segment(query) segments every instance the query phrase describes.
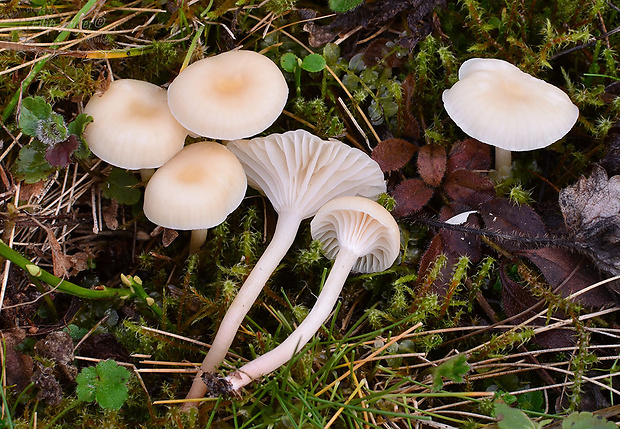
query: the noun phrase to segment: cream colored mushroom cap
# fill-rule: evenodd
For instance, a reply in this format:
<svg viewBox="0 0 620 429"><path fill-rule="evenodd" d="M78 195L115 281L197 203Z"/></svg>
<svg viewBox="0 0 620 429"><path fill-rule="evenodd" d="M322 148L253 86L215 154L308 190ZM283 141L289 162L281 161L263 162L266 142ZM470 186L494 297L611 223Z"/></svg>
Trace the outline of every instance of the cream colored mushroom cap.
<svg viewBox="0 0 620 429"><path fill-rule="evenodd" d="M386 190L384 176L377 162L360 150L351 147L337 140L324 140L302 129L279 134L275 134L250 140L238 140L229 142L227 146L238 158L246 170L249 185L266 195L278 214L285 210L296 210L304 219L313 216L321 206L331 199L342 196L351 196L358 195L375 199Z"/></svg>
<svg viewBox="0 0 620 429"><path fill-rule="evenodd" d="M173 114L182 125L192 132L208 138L230 140L253 136L267 129L280 115L287 101L288 89L284 76L275 63L265 56L252 51L237 50L224 53L195 62L184 70L171 84L168 91L168 103Z"/></svg>
<svg viewBox="0 0 620 429"><path fill-rule="evenodd" d="M400 233L397 223L389 212L376 202L362 197L341 197L332 200L323 206L317 213L311 223L311 234L314 239L322 242L324 252L328 258L335 259L340 249L345 247L360 256L351 271L366 273L370 273L383 271L391 266L398 256L400 247Z"/></svg>
<svg viewBox="0 0 620 429"><path fill-rule="evenodd" d="M106 92L101 96L94 95L85 106L84 113L93 117L93 121L85 129L84 136L92 152L101 159L115 166L132 170L156 168L161 166L183 148L187 132L172 115L168 108L166 90L148 82L130 79L123 79L112 82Z"/></svg>
<svg viewBox="0 0 620 429"><path fill-rule="evenodd" d="M523 72L515 66L503 60L475 58L465 61L459 70L459 81L449 89L444 91L442 97L446 111L458 126L468 135L488 144L511 151L526 151L545 147L562 138L574 125L579 115L578 108L571 101L566 93L552 85Z"/></svg>
<svg viewBox="0 0 620 429"><path fill-rule="evenodd" d="M223 222L229 214L239 206L245 194L247 186L246 177L243 168L233 153L220 144L213 142L199 142L187 146L164 165L156 171L146 186L144 198L144 213L151 222L167 228L186 230L205 229L213 227Z"/></svg>

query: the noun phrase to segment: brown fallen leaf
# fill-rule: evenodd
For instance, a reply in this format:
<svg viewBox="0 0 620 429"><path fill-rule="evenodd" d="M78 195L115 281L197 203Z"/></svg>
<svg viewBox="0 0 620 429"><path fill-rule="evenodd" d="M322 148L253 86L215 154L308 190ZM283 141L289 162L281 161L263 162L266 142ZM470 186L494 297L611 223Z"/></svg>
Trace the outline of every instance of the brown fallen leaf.
<svg viewBox="0 0 620 429"><path fill-rule="evenodd" d="M514 205L509 200L502 198L497 198L481 205L479 210L484 222L486 228L490 230L517 237L521 236L529 238L534 237L544 237L546 234L546 228L541 218L530 206L524 205ZM523 244L517 240L510 240L502 243L503 247L511 251L522 248Z"/></svg>
<svg viewBox="0 0 620 429"><path fill-rule="evenodd" d="M26 337L26 332L22 329L16 328L12 330L0 333L3 343L5 352L4 359L4 366L6 370L6 386L15 385L19 393L28 385L33 374L33 361L30 356L20 351L16 348Z"/></svg>
<svg viewBox="0 0 620 429"><path fill-rule="evenodd" d="M476 262L480 260L481 256L481 243L480 236L475 234L470 234L443 228L438 231L446 248L457 257L464 256L468 256L472 262ZM464 210L459 206L445 206L440 212L439 220L446 221ZM480 229L480 224L477 216L468 216L467 221L461 225L474 229Z"/></svg>
<svg viewBox="0 0 620 429"><path fill-rule="evenodd" d="M493 183L487 176L477 172L468 170L456 170L448 175L444 182L443 188L452 200L466 205L471 208L475 208L479 205L490 201L495 198L495 188Z"/></svg>
<svg viewBox="0 0 620 429"><path fill-rule="evenodd" d="M409 74L405 79L401 85L402 95L397 115L400 134L401 136L416 139L420 138L420 129L418 119L412 114L413 98L415 91L415 83L416 79L414 74Z"/></svg>
<svg viewBox="0 0 620 429"><path fill-rule="evenodd" d="M398 170L404 167L409 161L418 149L416 146L402 139L394 138L384 140L375 147L372 153L372 159L378 163L382 171L386 172Z"/></svg>
<svg viewBox="0 0 620 429"><path fill-rule="evenodd" d="M599 164L595 166L589 178L582 177L577 183L562 190L559 196L559 204L568 230L572 233L575 243L588 254L590 255L598 268L613 275L620 275L620 176L613 176L609 179L606 172Z"/></svg>
<svg viewBox="0 0 620 429"><path fill-rule="evenodd" d="M449 173L460 169L471 170L487 170L491 168L492 160L491 162L490 146L472 138L454 143L448 156L447 169Z"/></svg>
<svg viewBox="0 0 620 429"><path fill-rule="evenodd" d="M432 187L438 187L443 180L446 169L446 152L444 147L433 144L428 144L421 147L419 151L417 163L418 171L422 180Z"/></svg>
<svg viewBox="0 0 620 429"><path fill-rule="evenodd" d="M393 212L395 217L403 217L421 210L428 202L434 194L434 189L425 184L422 180L416 179L409 179L400 183L395 189L393 193L393 196L396 201L396 206Z"/></svg>

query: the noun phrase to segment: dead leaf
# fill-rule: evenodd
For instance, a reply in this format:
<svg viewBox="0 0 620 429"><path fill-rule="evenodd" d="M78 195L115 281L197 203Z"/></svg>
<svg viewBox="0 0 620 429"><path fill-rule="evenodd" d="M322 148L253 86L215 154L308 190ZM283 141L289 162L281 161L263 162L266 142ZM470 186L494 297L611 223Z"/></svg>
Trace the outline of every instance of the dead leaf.
<svg viewBox="0 0 620 429"><path fill-rule="evenodd" d="M392 138L380 142L374 149L372 153L372 157L379 165L382 171L385 172L394 171L403 168L409 161L415 152L418 150L416 146L404 140L396 138Z"/></svg>
<svg viewBox="0 0 620 429"><path fill-rule="evenodd" d="M546 234L546 228L541 218L530 206L524 205L515 205L506 199L498 198L482 205L479 209L486 228L492 231L495 231L514 236L535 237L544 237ZM516 240L503 242L502 246L508 250L513 251L521 248L522 244Z"/></svg>
<svg viewBox="0 0 620 429"><path fill-rule="evenodd" d="M443 179L446 168L446 154L445 149L441 146L433 144L428 144L421 147L419 151L417 163L419 173L423 181L433 187L438 187Z"/></svg>
<svg viewBox="0 0 620 429"><path fill-rule="evenodd" d="M468 256L472 262L477 262L481 256L481 246L480 237L477 235L465 233L444 228L442 228L439 233L446 248L457 257L464 256ZM444 221L454 216L458 212L453 207L445 206L441 211L439 220ZM462 224L464 226L477 229L481 228L477 216L468 216L467 221Z"/></svg>
<svg viewBox="0 0 620 429"><path fill-rule="evenodd" d="M559 293L563 297L567 297L573 293L580 291L602 280L598 273L586 258L565 249L546 247L548 248L530 249L519 252L537 266L544 276L547 282L553 289L555 293ZM603 287L597 287L575 298L576 302L591 308L601 308L613 302L612 295Z"/></svg>
<svg viewBox="0 0 620 429"><path fill-rule="evenodd" d="M54 375L54 371L52 367L45 367L41 362L35 361L37 368L32 378L32 381L39 390L37 396L37 400L44 402L49 405L59 405L62 401L62 390L60 385Z"/></svg>
<svg viewBox="0 0 620 429"><path fill-rule="evenodd" d="M445 297L452 275L453 266L457 263L459 257L445 247L441 234L437 233L432 240L428 248L422 256L420 262L418 281L418 292L421 294L433 293L441 297ZM442 254L446 256L446 263L441 269L437 278L429 285L423 286L427 281L427 276L429 271L437 259L437 257Z"/></svg>
<svg viewBox="0 0 620 429"><path fill-rule="evenodd" d="M15 385L19 393L28 385L33 374L33 361L30 356L16 349L16 348L26 337L26 332L22 329L17 328L10 331L6 331L1 333L3 344L5 351L5 360L4 365L6 369L6 377L7 375L6 386Z"/></svg>
<svg viewBox="0 0 620 429"><path fill-rule="evenodd" d="M117 200L113 198L110 200L110 204L105 207L102 211L103 219L107 228L113 231L118 228L119 222L117 217L119 205Z"/></svg>
<svg viewBox="0 0 620 429"><path fill-rule="evenodd" d="M495 190L493 182L487 176L480 173L468 170L455 170L446 177L443 187L451 199L457 202L467 205L468 207L475 208L479 205L490 201L495 198Z"/></svg>
<svg viewBox="0 0 620 429"><path fill-rule="evenodd" d="M52 331L43 339L38 341L35 345L35 350L39 356L54 361L55 365L68 380L74 381L77 374L77 369L72 363L74 359L73 348L73 342L69 333L64 331Z"/></svg>
<svg viewBox="0 0 620 429"><path fill-rule="evenodd" d="M162 243L164 247L168 247L178 236L179 234L176 230L158 226L151 232L150 236L153 237L157 236L158 234L162 234Z"/></svg>
<svg viewBox="0 0 620 429"><path fill-rule="evenodd" d="M416 212L423 208L433 196L434 190L427 185L422 181L418 179L409 179L400 183L394 190L393 195L396 201L396 206L393 212L395 217L402 217Z"/></svg>
<svg viewBox="0 0 620 429"><path fill-rule="evenodd" d="M609 175L616 175L620 174L620 121L618 121L608 132L603 142L603 146L607 148L605 156L601 161L601 166L607 171Z"/></svg>
<svg viewBox="0 0 620 429"><path fill-rule="evenodd" d="M512 280L506 273L507 263L502 263L500 270L500 280L502 284L502 304L507 316L511 319L510 323L516 325L520 324L535 316L543 309L542 305L537 305L540 300L536 298L528 288ZM546 331L536 334L534 341L544 347L552 348L561 347L568 347L574 345L576 341L574 335L569 331L554 329L556 330ZM545 322L544 317L535 319L529 324L535 326L543 326Z"/></svg>
<svg viewBox="0 0 620 429"><path fill-rule="evenodd" d="M304 25L303 29L309 32L309 42L312 47L319 47L333 40L340 34L345 34L356 28L361 27L368 31L374 31L379 28L402 12L406 13L408 23L416 23L430 15L436 6L443 4L443 0L379 0L372 2L366 2L348 13L340 14L329 24L321 25L311 22ZM412 33L417 33L415 27L410 29Z"/></svg>
<svg viewBox="0 0 620 429"><path fill-rule="evenodd" d="M448 156L447 169L448 172L452 172L460 169L473 170L488 170L491 166L491 161L490 146L471 138L455 143L453 146Z"/></svg>
<svg viewBox="0 0 620 429"><path fill-rule="evenodd" d="M607 174L602 167L596 164L589 178L581 178L577 183L562 190L559 196L559 204L567 227L574 236L575 243L591 255L598 268L614 275L620 274L620 176L616 175L608 179Z"/></svg>
<svg viewBox="0 0 620 429"><path fill-rule="evenodd" d="M415 74L409 74L401 85L402 95L398 112L398 120L400 135L411 138L418 139L420 136L420 127L417 118L412 114L413 97L415 93Z"/></svg>

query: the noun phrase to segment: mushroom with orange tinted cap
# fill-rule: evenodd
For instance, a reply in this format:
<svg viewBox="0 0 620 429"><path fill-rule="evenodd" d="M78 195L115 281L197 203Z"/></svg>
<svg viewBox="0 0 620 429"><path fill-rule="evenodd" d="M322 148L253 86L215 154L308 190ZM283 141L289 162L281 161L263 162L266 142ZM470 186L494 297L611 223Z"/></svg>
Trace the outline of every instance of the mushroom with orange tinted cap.
<svg viewBox="0 0 620 429"><path fill-rule="evenodd" d="M153 174L146 187L144 198L144 214L149 220L157 225L172 229L191 230L190 253L196 253L206 238L207 230L222 223L230 213L238 207L244 197L247 187L246 175L243 168L233 153L219 143L206 141L188 145Z"/></svg>
<svg viewBox="0 0 620 429"><path fill-rule="evenodd" d="M555 86L521 71L518 67L499 59L472 58L464 62L459 70L459 81L443 93L442 98L447 113L466 134L488 144L496 147L496 170L502 174L502 169L511 168L511 151L527 151L546 147L563 137L574 125L579 115L578 109L571 101L567 94Z"/></svg>
<svg viewBox="0 0 620 429"><path fill-rule="evenodd" d="M106 92L101 95L93 95L85 107L83 112L93 117L93 122L86 127L84 135L91 151L98 157L114 166L131 170L140 170L144 181L153 174L153 169L161 166L183 148L188 131L173 118L168 106L166 90L148 82L130 79L121 79L111 83Z"/></svg>
<svg viewBox="0 0 620 429"><path fill-rule="evenodd" d="M400 233L397 223L389 212L375 201L361 197L340 197L330 201L319 210L311 222L311 232L313 239L318 240L322 243L324 252L334 263L313 308L299 326L282 343L272 350L244 365L225 379L231 391L236 391L261 376L275 370L290 360L312 337L331 313L350 272L371 273L384 271L394 263L400 251Z"/></svg>
<svg viewBox="0 0 620 429"><path fill-rule="evenodd" d="M288 95L288 86L282 73L276 64L265 56L252 51L238 50L227 52L200 60L192 64L180 73L168 87L168 103L175 118L186 128L197 135L215 139L231 140L249 137L260 133L270 126L280 115L286 103Z"/></svg>

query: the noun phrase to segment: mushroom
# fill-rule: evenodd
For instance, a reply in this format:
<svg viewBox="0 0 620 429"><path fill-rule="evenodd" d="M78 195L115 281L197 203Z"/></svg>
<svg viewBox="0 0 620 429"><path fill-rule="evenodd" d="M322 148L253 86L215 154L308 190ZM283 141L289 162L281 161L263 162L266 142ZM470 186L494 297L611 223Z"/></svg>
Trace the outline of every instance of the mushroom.
<svg viewBox="0 0 620 429"><path fill-rule="evenodd" d="M213 372L224 359L242 321L270 276L292 244L302 220L313 216L323 204L336 197L358 195L374 199L386 190L384 178L378 164L363 152L336 140L325 141L302 129L250 140L239 140L228 143L227 147L236 155L245 168L249 185L267 196L279 216L273 238L242 286L223 319L186 399L195 399L204 396L206 387L201 378L202 373ZM186 409L196 403L186 403Z"/></svg>
<svg viewBox="0 0 620 429"><path fill-rule="evenodd" d="M84 113L93 117L94 121L87 126L84 132L84 136L92 152L98 157L112 165L131 170L140 170L143 180L147 180L153 174L153 169L161 166L183 148L187 132L172 115L168 106L166 91L158 86L144 81L129 79L123 79L112 82L106 92L102 96L94 95L84 108Z"/></svg>
<svg viewBox="0 0 620 429"><path fill-rule="evenodd" d="M398 256L400 245L400 233L397 223L389 212L374 201L360 197L342 197L331 200L318 211L311 223L311 233L313 238L322 242L324 252L329 259L336 259L312 310L294 332L283 342L272 350L244 365L226 378L232 391L236 391L261 376L273 371L284 364L310 340L330 314L338 298L349 272L370 273L384 271L392 265Z"/></svg>
<svg viewBox="0 0 620 429"><path fill-rule="evenodd" d="M230 140L253 136L263 131L271 125L281 113L286 103L288 95L288 87L281 71L269 58L252 51L237 50L227 52L195 62L180 73L171 84L168 90L168 103L173 114L182 125L194 133L208 138Z"/></svg>
<svg viewBox="0 0 620 429"><path fill-rule="evenodd" d="M525 151L543 148L562 138L573 126L578 118L579 112L566 93L552 85L523 72L515 66L503 60L475 58L464 62L459 70L459 81L449 89L444 91L442 97L447 113L466 134L488 144L496 147L496 171L509 169L511 164L511 151Z"/></svg>
<svg viewBox="0 0 620 429"><path fill-rule="evenodd" d="M246 176L243 168L233 153L219 143L205 141L188 145L154 173L146 187L144 197L144 213L151 222L167 228L185 230L192 230L190 245L190 253L196 253L206 238L207 230L223 222L227 216L239 206L245 194L247 186Z"/></svg>

